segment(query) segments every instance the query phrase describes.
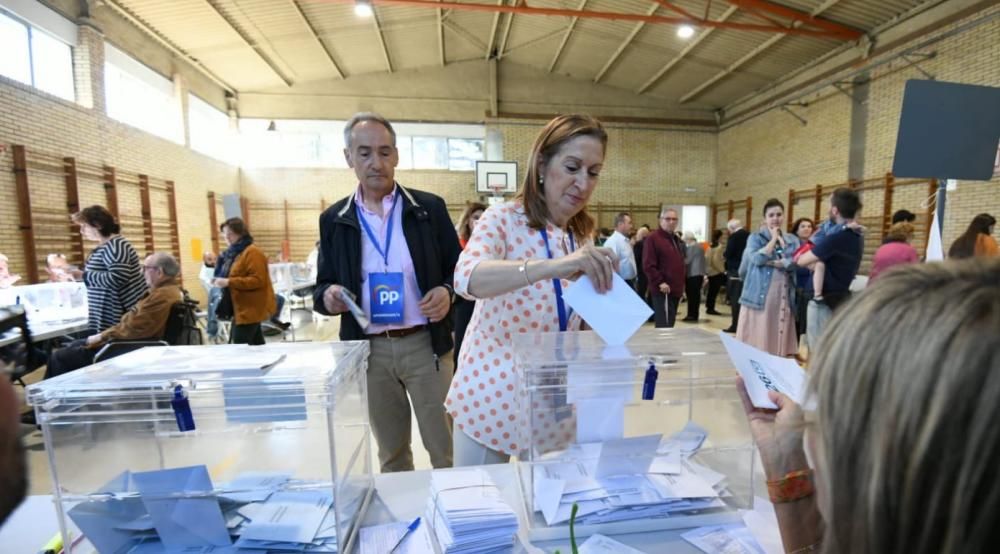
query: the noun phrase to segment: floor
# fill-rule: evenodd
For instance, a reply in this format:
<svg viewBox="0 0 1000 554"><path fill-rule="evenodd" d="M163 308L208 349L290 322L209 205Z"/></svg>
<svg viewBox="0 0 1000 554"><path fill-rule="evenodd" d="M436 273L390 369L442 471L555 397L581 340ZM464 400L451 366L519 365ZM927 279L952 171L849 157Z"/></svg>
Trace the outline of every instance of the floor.
<svg viewBox="0 0 1000 554"><path fill-rule="evenodd" d="M33 426L21 425L22 436L28 459L30 486L30 494L50 494L52 490L52 481L49 469L49 461L44 446L41 432ZM327 318L315 321L310 311L298 309L292 312L291 317L295 324L295 340L300 341L315 340L319 341L336 340L339 329L339 318ZM730 319L728 306L722 305L717 308L726 315L718 316L707 316L703 314L697 325L679 321L686 315L687 307L682 303L679 309L677 327L695 326L708 330L717 331L729 326ZM423 449L417 425L414 420L412 441L415 469L431 469L428 453ZM25 378L29 384L40 380L44 370L38 370ZM277 336L267 337L268 341L292 340L292 335L289 331L284 337ZM626 435L634 434L639 429L629 429L627 424ZM373 446L372 459L377 460ZM20 395L20 387L16 387Z"/></svg>

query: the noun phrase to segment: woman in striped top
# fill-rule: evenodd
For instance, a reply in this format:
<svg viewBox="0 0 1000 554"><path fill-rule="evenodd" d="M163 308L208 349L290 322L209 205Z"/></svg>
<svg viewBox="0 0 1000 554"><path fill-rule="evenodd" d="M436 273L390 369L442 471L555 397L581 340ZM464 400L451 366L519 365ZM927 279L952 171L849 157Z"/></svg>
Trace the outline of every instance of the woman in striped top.
<svg viewBox="0 0 1000 554"><path fill-rule="evenodd" d="M87 259L84 271L74 270L74 279L83 281L87 288L89 333L94 334L99 333L117 324L125 313L133 307L147 292L147 286L143 278L139 257L131 244L119 234L120 228L113 215L104 207L95 204L73 215L73 221L80 226L81 235L85 239L100 243Z"/></svg>

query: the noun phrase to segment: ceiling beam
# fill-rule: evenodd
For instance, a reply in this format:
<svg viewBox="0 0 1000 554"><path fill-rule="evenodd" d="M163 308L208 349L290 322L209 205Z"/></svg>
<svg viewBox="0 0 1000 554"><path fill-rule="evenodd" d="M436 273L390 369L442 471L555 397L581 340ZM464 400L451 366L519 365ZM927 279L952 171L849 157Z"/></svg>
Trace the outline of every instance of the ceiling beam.
<svg viewBox="0 0 1000 554"><path fill-rule="evenodd" d="M639 21L623 42L619 46L609 59L594 78L593 83L598 83L617 61L621 55L631 43L647 23ZM659 8L659 4L653 4L647 11L647 15L653 15Z"/></svg>
<svg viewBox="0 0 1000 554"><path fill-rule="evenodd" d="M852 40L862 36L862 32L830 22L824 22L836 28L795 28L788 26L781 26L731 22L718 22L714 20L695 17L668 17L635 13L531 7L522 2L514 6L487 4L479 2L461 2L452 0L370 0L374 6L405 6L437 9L441 8L462 11L470 11L527 15L574 17L620 21L627 21L674 25L685 24L701 27L714 27L741 30L834 38L840 40ZM323 0L332 3L353 3L355 0ZM764 0L731 0L735 2L761 2ZM822 20L814 19L812 24ZM804 15L809 18L809 14Z"/></svg>
<svg viewBox="0 0 1000 554"><path fill-rule="evenodd" d="M839 34L850 40L860 38L863 34L860 30L838 23L818 17L819 13L826 10L836 2L826 2L819 7L824 8L815 10L811 13L801 11L765 0L726 0L731 4L752 11L759 11L786 18L807 26Z"/></svg>
<svg viewBox="0 0 1000 554"><path fill-rule="evenodd" d="M442 15L442 8L437 8L437 28L440 64L443 68L446 64L444 34L444 27Z"/></svg>
<svg viewBox="0 0 1000 554"><path fill-rule="evenodd" d="M706 90L720 80L727 76L777 42L783 38L783 35L776 34L750 51L728 66L720 72L680 98L679 103L685 103Z"/></svg>
<svg viewBox="0 0 1000 554"><path fill-rule="evenodd" d="M730 74L743 65L772 46L787 35L777 34L759 45L745 55L728 66L725 69L680 98L679 103L684 103L705 91L714 84ZM812 17L817 16L836 4L836 0L828 0L813 10L812 14L806 14ZM804 24L801 20L797 20L792 22L792 27L796 28ZM731 4L735 4L739 1L728 0ZM762 2L762 0L752 0L753 3ZM763 2L765 5L769 2Z"/></svg>
<svg viewBox="0 0 1000 554"><path fill-rule="evenodd" d="M501 16L500 11L494 14L492 22L490 35L485 54L485 59L488 60L493 56L493 51L496 46L496 36L499 25L499 20ZM497 5L501 5L505 0L497 0Z"/></svg>
<svg viewBox="0 0 1000 554"><path fill-rule="evenodd" d="M253 39L228 16L217 4L217 0L205 0L205 3L211 7L217 14L242 40L246 45L250 47L265 64L283 81L286 86L291 87L293 82L277 65L264 50L261 44Z"/></svg>
<svg viewBox="0 0 1000 554"><path fill-rule="evenodd" d="M661 6L665 8L681 15L686 18L693 20L697 20L698 18L682 8L673 4L673 3L666 0L652 0L657 6Z"/></svg>
<svg viewBox="0 0 1000 554"><path fill-rule="evenodd" d="M465 39L477 49L485 49L486 45L473 34L453 21L449 20L444 20L443 24L447 28Z"/></svg>
<svg viewBox="0 0 1000 554"><path fill-rule="evenodd" d="M642 85L636 91L637 95L645 92L657 82L669 71L673 68L702 42L715 31L716 27L710 27L703 30L698 36L694 38L672 59L661 68ZM720 23L725 21L739 10L736 6L729 6L715 21Z"/></svg>
<svg viewBox="0 0 1000 554"><path fill-rule="evenodd" d="M813 17L817 16L829 9L841 1L842 0L827 0L815 8L811 13Z"/></svg>
<svg viewBox="0 0 1000 554"><path fill-rule="evenodd" d="M505 30L500 44L498 50L497 59L501 59L505 54L512 25L515 14L513 13L509 13L506 22ZM504 3L499 5L505 5Z"/></svg>
<svg viewBox="0 0 1000 554"><path fill-rule="evenodd" d="M521 43L510 47L505 53L509 55L513 52L551 40L565 29L559 29L551 33L547 33Z"/></svg>
<svg viewBox="0 0 1000 554"><path fill-rule="evenodd" d="M193 66L225 91L236 96L236 90L206 67L206 66L195 57L185 51L123 7L119 5L113 0L104 0L106 5L123 17L137 28L144 32L170 51L174 54Z"/></svg>
<svg viewBox="0 0 1000 554"><path fill-rule="evenodd" d="M377 11L374 5L372 7L372 18L374 27L387 69L389 73L393 73L393 68L379 19Z"/></svg>
<svg viewBox="0 0 1000 554"><path fill-rule="evenodd" d="M556 51L548 68L548 73L552 73L568 41L571 36L576 24L580 18L577 17L573 17L570 22ZM577 11L583 11L588 1L589 0L581 0Z"/></svg>
<svg viewBox="0 0 1000 554"><path fill-rule="evenodd" d="M311 35L321 47L336 73L338 78L345 79L345 74L336 61L331 50L327 46L322 39L316 29L306 15L298 0L289 0L294 10L309 31Z"/></svg>

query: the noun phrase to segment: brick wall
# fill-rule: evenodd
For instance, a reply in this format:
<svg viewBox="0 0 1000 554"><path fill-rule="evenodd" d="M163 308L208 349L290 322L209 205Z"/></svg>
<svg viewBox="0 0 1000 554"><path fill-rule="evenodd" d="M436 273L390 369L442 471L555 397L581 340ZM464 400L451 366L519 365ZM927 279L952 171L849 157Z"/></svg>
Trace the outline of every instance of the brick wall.
<svg viewBox="0 0 1000 554"><path fill-rule="evenodd" d="M832 88L806 99L810 106L790 108L809 121L805 127L785 112L774 110L719 133L719 185L716 196L719 202L753 196L755 207L771 196L786 201L789 188L803 189L820 184L831 185L847 181L851 100ZM904 85L907 80L925 77L901 59L882 66L872 73L868 102L867 133L864 153L866 178L877 179L891 171ZM937 56L920 62L920 66L939 80L1000 87L1000 21L995 19L928 47ZM944 225L944 249L966 228L974 215L983 212L1000 214L1000 175L989 182L959 182L957 190L949 194ZM891 210L905 208L915 212L926 211L928 191L925 183L897 187L894 191ZM880 218L884 207L882 189L862 192L865 219ZM811 198L796 205L795 212L812 214L813 204ZM998 12L999 6L972 16L979 18ZM941 29L946 32L970 20L965 20ZM923 248L922 236L914 246ZM823 214L828 208L828 203L824 202Z"/></svg>
<svg viewBox="0 0 1000 554"><path fill-rule="evenodd" d="M187 288L198 298L205 296L196 282L200 261L193 258L190 245L192 239L200 239L205 247L210 244L206 194L210 189L220 194L237 191L238 169L197 153L187 148L115 121L94 111L60 99L22 84L0 77L0 144L9 146L0 155L0 251L10 257L12 270L23 274L26 268L18 224L17 205L10 144L23 144L36 151L77 158L78 163L96 166L111 165L123 172L173 180L177 188L178 221L183 274ZM30 183L33 203L63 209L66 204L62 179L32 175ZM123 183L119 187L119 201L122 215L141 215L138 189ZM95 203L106 204L104 190L98 180L80 179L81 202L83 206ZM167 217L163 195L152 192L154 216ZM126 225L125 234L141 252L141 235L133 235L140 227ZM157 249L169 250L170 244L158 234ZM60 249L54 244L45 248L54 251L69 251L69 244ZM40 250L39 255L44 256L49 250Z"/></svg>

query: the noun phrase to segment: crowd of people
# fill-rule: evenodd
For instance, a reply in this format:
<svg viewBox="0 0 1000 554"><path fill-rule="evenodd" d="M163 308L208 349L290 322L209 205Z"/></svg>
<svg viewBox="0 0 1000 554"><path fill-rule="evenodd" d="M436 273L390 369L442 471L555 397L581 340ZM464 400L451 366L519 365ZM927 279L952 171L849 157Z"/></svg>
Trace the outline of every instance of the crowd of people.
<svg viewBox="0 0 1000 554"><path fill-rule="evenodd" d="M575 420L554 417L543 426L546 436L525 437L519 418L526 410L516 390L513 337L518 334L579 330L586 324L563 300L563 290L584 274L600 293L611 289L619 278L652 305L656 327L673 327L682 298L687 302L686 322L699 322L704 288L706 314L717 315L723 288L733 313L727 331L746 343L779 356L795 356L801 335L807 337L818 411L811 413L775 393L776 412L745 407L770 483L816 474L817 495L803 494L776 506L786 549L798 551L903 552L962 551L989 543L993 500L1000 497L993 466L981 463L957 430L974 434L976 447L992 448L989 412L1000 398L994 372L1000 353L991 337L1000 326L1000 270L992 215L980 214L949 250L950 258L994 258L926 265L913 247L913 213L899 211L872 261L871 290L852 300L852 285L862 263L866 229L857 223L863 205L857 191L842 187L831 193L829 217L821 223L802 218L786 226L784 204L775 198L764 202L758 223L731 220L704 244L691 233L679 234L680 214L672 207L661 210L656 227L636 226L630 213L620 213L603 239L587 209L605 164L609 136L600 122L586 115L560 115L543 127L525 160L526 175L515 199L493 205L470 203L455 227L440 196L403 186L394 179L398 155L392 123L377 114L360 113L344 129L345 156L359 183L355 191L326 209L320 217L313 309L324 315L340 315L340 339L369 341L367 380L370 420L382 472L413 470L411 422L413 415L434 468L505 462L534 442L566 443L575 433ZM112 340L162 337L169 308L181 299L178 261L159 251L141 262L111 213L94 205L73 216L84 238L97 244L80 270L58 255L47 257L50 280L82 280L89 298L88 336L52 352L47 377L92 363L96 349ZM241 218L229 218L219 227L229 247L219 255L206 254L202 273L212 318L231 320L230 343L264 344L261 326L279 311L266 257ZM7 401L0 417L0 463L4 496L0 501L0 520L23 489L23 456L8 427ZM974 490L990 509L983 511L960 498L960 490ZM15 284L5 257L0 257L0 287ZM969 451L964 457L942 456L941 452ZM367 317L356 317L350 308L356 303ZM949 524L966 531L948 534ZM0 383L0 399L10 391Z"/></svg>

